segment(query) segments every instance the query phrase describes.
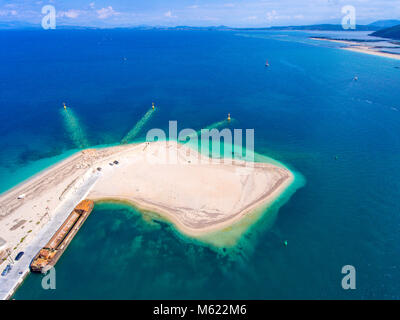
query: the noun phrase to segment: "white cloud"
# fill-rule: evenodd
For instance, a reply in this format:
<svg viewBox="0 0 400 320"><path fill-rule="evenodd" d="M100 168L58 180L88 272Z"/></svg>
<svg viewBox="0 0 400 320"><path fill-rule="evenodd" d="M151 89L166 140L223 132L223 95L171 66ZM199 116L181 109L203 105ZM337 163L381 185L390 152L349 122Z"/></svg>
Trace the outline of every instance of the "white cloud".
<svg viewBox="0 0 400 320"><path fill-rule="evenodd" d="M199 20L210 21L217 22L215 21L220 21L220 19L215 17L206 16L202 18L197 19Z"/></svg>
<svg viewBox="0 0 400 320"><path fill-rule="evenodd" d="M248 20L257 20L258 19L257 16L249 16L245 19Z"/></svg>
<svg viewBox="0 0 400 320"><path fill-rule="evenodd" d="M73 19L77 18L78 16L82 14L83 13L79 10L71 9L67 11L62 11L58 13L58 16L61 17L65 17Z"/></svg>
<svg viewBox="0 0 400 320"><path fill-rule="evenodd" d="M272 11L267 12L266 17L269 22L275 21L278 20L289 20L293 18L289 15L278 15L277 11L276 10L272 10ZM301 19L302 17L301 15L297 15L298 18L296 19Z"/></svg>
<svg viewBox="0 0 400 320"><path fill-rule="evenodd" d="M92 7L92 10L95 6L95 2L91 2L89 5L91 9Z"/></svg>
<svg viewBox="0 0 400 320"><path fill-rule="evenodd" d="M118 15L119 13L120 12L116 12L111 6L106 7L108 8L103 8L96 11L99 19L105 19L110 17L114 15Z"/></svg>
<svg viewBox="0 0 400 320"><path fill-rule="evenodd" d="M200 7L199 5L190 5L192 6L188 6L187 8L192 9L196 9Z"/></svg>
<svg viewBox="0 0 400 320"><path fill-rule="evenodd" d="M171 18L175 18L178 16L174 16L170 10L164 13L165 18L166 17Z"/></svg>
<svg viewBox="0 0 400 320"><path fill-rule="evenodd" d="M274 21L272 20L276 19L277 14L275 10L273 10L268 12L267 11L266 17L267 15L267 20L270 21Z"/></svg>
<svg viewBox="0 0 400 320"><path fill-rule="evenodd" d="M7 16L11 15L13 16L17 15L17 11L15 10L0 10L0 16Z"/></svg>

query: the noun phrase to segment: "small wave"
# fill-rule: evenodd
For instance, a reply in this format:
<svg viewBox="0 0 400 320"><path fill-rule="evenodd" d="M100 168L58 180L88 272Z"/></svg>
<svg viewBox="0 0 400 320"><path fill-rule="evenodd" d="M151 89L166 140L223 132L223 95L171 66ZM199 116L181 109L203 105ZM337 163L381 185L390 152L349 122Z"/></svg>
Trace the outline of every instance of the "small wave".
<svg viewBox="0 0 400 320"><path fill-rule="evenodd" d="M63 108L61 111L62 118L63 117L66 130L69 136L76 146L77 147L81 149L89 147L89 143L80 121L77 115L69 108L65 110Z"/></svg>
<svg viewBox="0 0 400 320"><path fill-rule="evenodd" d="M155 111L155 109L150 109L135 125L126 135L121 141L122 144L125 144L129 142L135 138L140 132L142 129L151 118L153 115Z"/></svg>

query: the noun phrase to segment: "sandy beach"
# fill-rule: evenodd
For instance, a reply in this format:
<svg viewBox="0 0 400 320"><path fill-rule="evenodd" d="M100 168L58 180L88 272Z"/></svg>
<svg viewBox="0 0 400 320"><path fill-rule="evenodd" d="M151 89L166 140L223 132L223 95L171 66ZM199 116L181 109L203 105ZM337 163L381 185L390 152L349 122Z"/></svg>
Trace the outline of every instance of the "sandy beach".
<svg viewBox="0 0 400 320"><path fill-rule="evenodd" d="M311 37L310 38L310 39L320 41L327 41L332 42L345 44L352 45L358 45L359 43L351 41L344 40L340 40L327 38Z"/></svg>
<svg viewBox="0 0 400 320"><path fill-rule="evenodd" d="M123 150L123 147L94 150L86 150L73 155L57 164L41 172L33 177L11 189L7 192L0 195L0 232L2 239L6 242L2 247L0 255L6 256L5 251L12 257L15 257L16 253L23 250L36 236L40 230L54 218L53 215L57 208L74 193L76 192L88 176L93 173L93 167L95 163L99 161ZM0 266L3 266L4 260L0 260Z"/></svg>
<svg viewBox="0 0 400 320"><path fill-rule="evenodd" d="M400 60L400 55L392 53L377 51L370 47L363 45L362 46L360 42L352 41L340 40L325 38L320 38L312 37L309 39L320 41L326 41L345 44L349 46L345 47L341 47L340 49L356 52L361 53L373 55L393 59Z"/></svg>
<svg viewBox="0 0 400 320"><path fill-rule="evenodd" d="M368 47L364 46L351 46L353 47L342 48L345 50L361 53L373 55L382 57L389 58L393 59L400 60L400 55L384 52L379 51L375 51Z"/></svg>
<svg viewBox="0 0 400 320"><path fill-rule="evenodd" d="M29 244L43 227L53 219L52 214L68 199L79 190L80 186L93 175L99 176L92 185L87 198L97 201L106 200L115 200L129 202L140 208L158 213L174 223L179 230L191 237L222 229L233 224L255 208L276 198L290 185L294 178L292 173L285 168L265 163L248 163L241 161L210 159L183 145L172 141L127 145L102 149L91 149L77 153L0 196L1 213L0 218L0 235L6 242L5 246L13 256Z"/></svg>

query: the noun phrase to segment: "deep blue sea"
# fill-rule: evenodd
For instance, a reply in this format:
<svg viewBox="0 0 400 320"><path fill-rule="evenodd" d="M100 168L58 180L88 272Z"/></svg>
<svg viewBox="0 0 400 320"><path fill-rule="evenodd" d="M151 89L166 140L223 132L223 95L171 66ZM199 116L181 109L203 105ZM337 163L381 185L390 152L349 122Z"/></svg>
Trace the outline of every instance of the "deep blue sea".
<svg viewBox="0 0 400 320"><path fill-rule="evenodd" d="M111 298L147 299L163 298L342 299L398 299L400 283L400 73L400 61L340 50L336 44L310 40L307 33L186 31L81 30L37 31L0 31L0 192L4 191L83 147L118 144L156 102L157 110L135 139L142 139L149 128L168 129L168 120L177 120L179 128L201 129L221 120L230 112L238 128L255 128L255 152L274 158L303 175L305 182L280 209L268 211L242 238L235 247L224 250L196 242L181 235L167 223L150 218L133 208L112 204L98 204L57 265L57 289L46 291L41 288L41 276L30 275L15 296L16 299ZM357 290L343 290L341 269L345 265L354 265L357 273ZM60 112L64 101L72 112L68 120ZM263 66L268 58L270 68Z"/></svg>

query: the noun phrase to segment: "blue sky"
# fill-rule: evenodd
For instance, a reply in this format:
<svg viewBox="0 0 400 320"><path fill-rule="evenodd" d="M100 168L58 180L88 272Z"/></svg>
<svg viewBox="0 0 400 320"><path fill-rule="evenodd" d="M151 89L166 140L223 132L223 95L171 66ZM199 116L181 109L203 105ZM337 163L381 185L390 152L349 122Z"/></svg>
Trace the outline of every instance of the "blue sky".
<svg viewBox="0 0 400 320"><path fill-rule="evenodd" d="M353 5L356 9L357 23L367 23L382 19L400 19L400 0L15 0L11 1L0 0L0 22L17 21L39 24L43 16L41 10L44 5L51 4L56 8L57 16L57 25L71 25L105 27L119 26L156 25L172 26L181 25L203 26L218 25L224 25L241 27L252 26L298 25L327 22L339 24L343 15L340 9L345 5Z"/></svg>

